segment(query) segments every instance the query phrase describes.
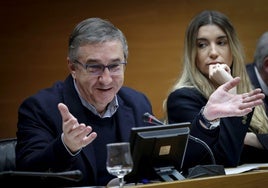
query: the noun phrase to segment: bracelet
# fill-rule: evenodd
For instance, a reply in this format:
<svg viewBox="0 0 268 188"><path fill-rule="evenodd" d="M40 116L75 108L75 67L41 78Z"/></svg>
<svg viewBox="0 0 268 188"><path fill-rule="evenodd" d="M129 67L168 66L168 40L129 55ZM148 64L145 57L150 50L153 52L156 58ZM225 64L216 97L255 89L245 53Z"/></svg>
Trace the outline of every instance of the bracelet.
<svg viewBox="0 0 268 188"><path fill-rule="evenodd" d="M200 119L203 123L208 129L214 129L220 125L220 118L218 118L215 120L211 121L207 120L205 116L203 114L204 108L203 106L200 112Z"/></svg>

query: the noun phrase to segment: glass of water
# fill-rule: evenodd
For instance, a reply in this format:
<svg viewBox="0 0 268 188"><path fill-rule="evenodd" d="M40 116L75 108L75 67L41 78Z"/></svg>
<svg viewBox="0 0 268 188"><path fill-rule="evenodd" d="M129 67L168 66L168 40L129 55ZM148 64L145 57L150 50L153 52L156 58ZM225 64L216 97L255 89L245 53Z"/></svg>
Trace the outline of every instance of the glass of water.
<svg viewBox="0 0 268 188"><path fill-rule="evenodd" d="M119 179L119 187L122 188L123 188L124 184L124 176L131 172L133 167L133 163L130 149L130 145L129 142L121 142L117 143L111 143L107 144L107 158L106 163L107 171L111 174L115 176Z"/></svg>

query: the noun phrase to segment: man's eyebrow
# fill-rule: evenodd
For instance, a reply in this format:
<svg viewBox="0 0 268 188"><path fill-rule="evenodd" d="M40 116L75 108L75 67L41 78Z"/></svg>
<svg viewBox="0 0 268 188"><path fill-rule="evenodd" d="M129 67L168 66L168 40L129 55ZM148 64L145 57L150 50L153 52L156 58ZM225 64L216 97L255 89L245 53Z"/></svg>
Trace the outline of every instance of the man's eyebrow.
<svg viewBox="0 0 268 188"><path fill-rule="evenodd" d="M111 61L112 62L119 62L123 61L119 58L116 58Z"/></svg>
<svg viewBox="0 0 268 188"><path fill-rule="evenodd" d="M86 64L92 64L96 63L97 64L101 64L101 60L95 59L90 59L86 61ZM116 58L111 60L107 63L121 62L122 60L119 58Z"/></svg>
<svg viewBox="0 0 268 188"><path fill-rule="evenodd" d="M99 61L96 59L90 59L85 62L88 64L98 63Z"/></svg>

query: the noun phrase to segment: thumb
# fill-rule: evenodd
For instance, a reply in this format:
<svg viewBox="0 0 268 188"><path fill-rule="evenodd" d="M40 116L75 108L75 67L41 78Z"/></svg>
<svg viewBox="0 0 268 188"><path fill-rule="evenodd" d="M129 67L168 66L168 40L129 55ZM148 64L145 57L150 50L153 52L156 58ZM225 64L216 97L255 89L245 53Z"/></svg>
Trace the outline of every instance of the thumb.
<svg viewBox="0 0 268 188"><path fill-rule="evenodd" d="M69 111L68 107L64 104L63 103L59 103L58 106L58 108L61 114L63 121L67 121L68 119L72 118L72 116L70 112Z"/></svg>

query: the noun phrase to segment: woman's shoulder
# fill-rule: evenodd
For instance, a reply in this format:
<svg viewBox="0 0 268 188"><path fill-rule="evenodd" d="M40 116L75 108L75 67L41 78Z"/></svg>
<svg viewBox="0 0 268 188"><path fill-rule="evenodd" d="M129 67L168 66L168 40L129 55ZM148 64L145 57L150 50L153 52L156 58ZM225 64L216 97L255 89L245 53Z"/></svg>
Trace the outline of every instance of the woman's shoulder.
<svg viewBox="0 0 268 188"><path fill-rule="evenodd" d="M201 94L196 88L192 87L181 87L183 88L179 88L173 91L169 94L169 97L180 96L200 96Z"/></svg>
<svg viewBox="0 0 268 188"><path fill-rule="evenodd" d="M201 93L199 90L193 87L184 87L177 89L172 92L168 95L167 102L170 106L172 103L181 104L188 103L188 102L192 103L196 103L201 104L205 103L207 100Z"/></svg>

